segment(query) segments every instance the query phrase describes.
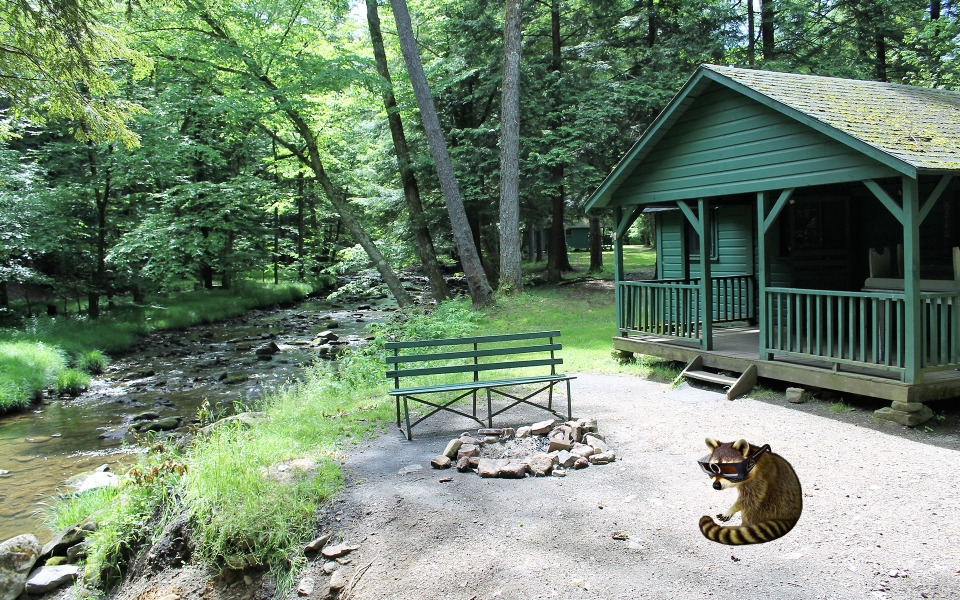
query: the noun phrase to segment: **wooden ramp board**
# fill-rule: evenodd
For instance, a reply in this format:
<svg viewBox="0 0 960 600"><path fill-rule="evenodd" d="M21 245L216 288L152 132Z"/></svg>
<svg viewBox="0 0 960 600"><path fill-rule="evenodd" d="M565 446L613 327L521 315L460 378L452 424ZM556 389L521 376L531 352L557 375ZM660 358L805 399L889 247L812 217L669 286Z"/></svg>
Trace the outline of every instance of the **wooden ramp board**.
<svg viewBox="0 0 960 600"><path fill-rule="evenodd" d="M749 393L756 384L757 377L756 366L751 364L739 377L733 377L711 372L704 370L702 356L697 355L691 361L673 383L683 378L700 380L719 385L729 388L726 395L727 399L731 400Z"/></svg>

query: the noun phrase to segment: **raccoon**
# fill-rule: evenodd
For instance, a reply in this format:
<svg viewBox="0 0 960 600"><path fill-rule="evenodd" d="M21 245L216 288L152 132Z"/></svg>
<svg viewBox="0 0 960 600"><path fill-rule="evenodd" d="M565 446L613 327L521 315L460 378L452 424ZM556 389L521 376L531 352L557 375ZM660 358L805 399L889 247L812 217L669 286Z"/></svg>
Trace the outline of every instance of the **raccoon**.
<svg viewBox="0 0 960 600"><path fill-rule="evenodd" d="M721 522L729 521L737 512L741 512L742 526L719 526L710 516L703 516L699 522L700 530L707 539L727 545L740 545L769 542L787 534L799 520L802 510L802 492L800 483L791 465L779 455L768 451L760 454L755 465L742 480L731 479L718 474L712 476L714 489L720 490L735 487L738 491L738 499L727 511L716 516ZM732 443L722 443L707 437L706 444L712 452L708 463L738 463L762 449L742 439Z"/></svg>

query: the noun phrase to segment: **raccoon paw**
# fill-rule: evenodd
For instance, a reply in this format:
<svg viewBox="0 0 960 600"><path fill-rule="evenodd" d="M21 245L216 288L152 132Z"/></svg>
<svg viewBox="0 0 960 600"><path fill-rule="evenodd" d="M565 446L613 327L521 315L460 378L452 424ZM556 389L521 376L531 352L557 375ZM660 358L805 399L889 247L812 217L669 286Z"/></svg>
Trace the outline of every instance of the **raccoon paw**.
<svg viewBox="0 0 960 600"><path fill-rule="evenodd" d="M716 515L716 517L719 521L724 522L730 521L729 520L733 517L722 513Z"/></svg>

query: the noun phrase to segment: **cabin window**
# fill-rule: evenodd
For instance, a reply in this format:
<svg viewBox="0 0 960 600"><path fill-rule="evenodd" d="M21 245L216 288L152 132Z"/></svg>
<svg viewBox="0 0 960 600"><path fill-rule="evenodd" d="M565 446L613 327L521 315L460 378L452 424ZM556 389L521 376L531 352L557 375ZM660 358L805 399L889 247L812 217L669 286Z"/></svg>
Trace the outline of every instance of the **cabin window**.
<svg viewBox="0 0 960 600"><path fill-rule="evenodd" d="M688 219L684 216L686 245L689 257L695 260L699 260L700 246L700 238L693 226ZM709 228L710 250L710 257L713 261L719 258L719 254L717 241L719 236L718 233L718 217L719 207L715 207L710 210L710 224Z"/></svg>

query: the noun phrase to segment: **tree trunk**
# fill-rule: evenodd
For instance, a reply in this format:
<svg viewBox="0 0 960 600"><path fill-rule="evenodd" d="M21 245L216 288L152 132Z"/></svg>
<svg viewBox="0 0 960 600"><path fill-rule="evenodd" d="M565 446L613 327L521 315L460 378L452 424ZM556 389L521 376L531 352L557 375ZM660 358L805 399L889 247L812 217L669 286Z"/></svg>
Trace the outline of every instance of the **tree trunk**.
<svg viewBox="0 0 960 600"><path fill-rule="evenodd" d="M930 17L931 21L939 20L941 13L941 7L942 5L940 0L931 0L929 10Z"/></svg>
<svg viewBox="0 0 960 600"><path fill-rule="evenodd" d="M562 271L571 270L566 248L564 226L564 188L563 184L564 168L561 164L550 168L550 179L555 190L551 196L551 210L552 220L549 235L548 250L547 281L551 283L558 283L562 278ZM559 91L560 85L559 81L562 70L562 41L560 27L560 0L553 0L551 4L551 42L552 46L551 69L556 75L557 80L554 95L555 109L559 114L564 98ZM557 132L562 126L562 116L558 118L551 126Z"/></svg>
<svg viewBox="0 0 960 600"><path fill-rule="evenodd" d="M886 46L885 39L882 29L877 32L875 40L876 54L876 80L883 82L888 82L887 71ZM879 18L883 18L882 13Z"/></svg>
<svg viewBox="0 0 960 600"><path fill-rule="evenodd" d="M424 73L405 0L391 0L405 62L421 115L449 215L454 236L469 287L474 308L490 305L494 300L491 289L471 237L465 209L428 84Z"/></svg>
<svg viewBox="0 0 960 600"><path fill-rule="evenodd" d="M774 5L773 0L761 0L761 33L763 57L766 61L774 59Z"/></svg>
<svg viewBox="0 0 960 600"><path fill-rule="evenodd" d="M304 241L305 209L304 204L305 200L304 195L304 182L303 175L299 174L297 184L298 188L297 205L297 221L298 233L297 242L298 264L298 281L302 282L305 276L304 253Z"/></svg>
<svg viewBox="0 0 960 600"><path fill-rule="evenodd" d="M4 309L9 308L9 298L7 288L7 281L0 281L0 308Z"/></svg>
<svg viewBox="0 0 960 600"><path fill-rule="evenodd" d="M501 174L499 240L500 245L499 288L503 293L520 294L523 290L519 208L519 160L520 128L519 119L521 40L521 0L506 0L506 13L504 35L503 91L500 146L501 152Z"/></svg>
<svg viewBox="0 0 960 600"><path fill-rule="evenodd" d="M275 206L274 215L274 245L273 260L274 282L276 286L279 282L278 272L279 268L279 233L280 229L279 224L279 208Z"/></svg>
<svg viewBox="0 0 960 600"><path fill-rule="evenodd" d="M377 5L377 0L366 0L368 23L378 72L383 79L382 86L382 95L397 159L411 226L422 266L430 284L431 295L438 303L449 298L449 292L437 259L431 235L426 223L417 180L411 162L409 149L394 93L382 36Z"/></svg>
<svg viewBox="0 0 960 600"><path fill-rule="evenodd" d="M535 263L535 252L536 234L533 225L528 224L527 235L527 243L528 247L527 256L528 262Z"/></svg>
<svg viewBox="0 0 960 600"><path fill-rule="evenodd" d="M747 0L748 39L748 65L753 68L755 61L755 46L756 36L755 19L754 0Z"/></svg>
<svg viewBox="0 0 960 600"><path fill-rule="evenodd" d="M590 246L590 263L589 272L596 273L603 271L602 238L602 231L599 217L589 217L589 224Z"/></svg>
<svg viewBox="0 0 960 600"><path fill-rule="evenodd" d="M230 267L230 257L232 253L235 239L235 233L232 228L228 230L224 246L223 259L222 263L224 266L221 276L221 285L222 289L227 290L232 288L232 270ZM224 219L228 222L229 222L229 219Z"/></svg>
<svg viewBox="0 0 960 600"><path fill-rule="evenodd" d="M534 234L534 238L536 243L536 253L535 262L539 263L544 261L543 253L544 247L544 234L542 229L537 229Z"/></svg>
<svg viewBox="0 0 960 600"><path fill-rule="evenodd" d="M652 48L655 46L657 38L657 14L654 0L647 0L647 15L648 21L647 44L648 48Z"/></svg>
<svg viewBox="0 0 960 600"><path fill-rule="evenodd" d="M109 166L105 168L104 173L105 179L102 191L96 180L98 176L98 166L93 144L88 141L87 150L91 175L94 181L94 194L97 216L97 255L92 284L94 290L88 293L88 316L92 319L97 319L100 315L99 299L100 293L106 288L105 249L105 241L107 228L106 221L106 212L111 191L111 180ZM108 153L112 155L113 147L111 143L108 147Z"/></svg>

